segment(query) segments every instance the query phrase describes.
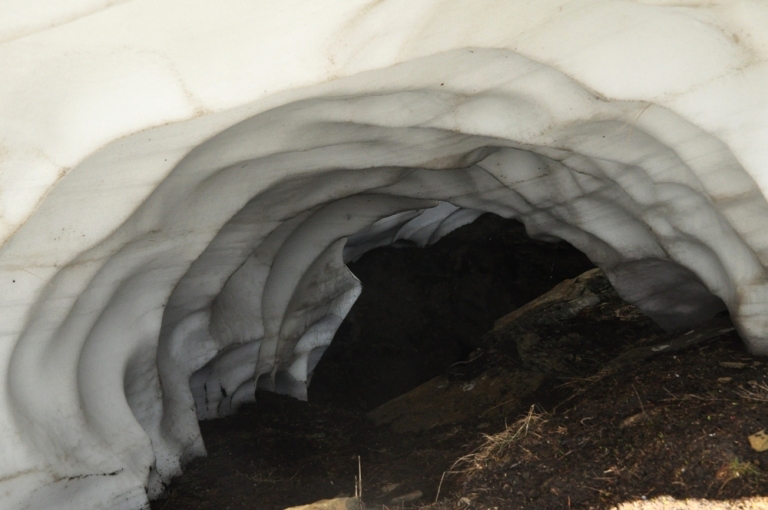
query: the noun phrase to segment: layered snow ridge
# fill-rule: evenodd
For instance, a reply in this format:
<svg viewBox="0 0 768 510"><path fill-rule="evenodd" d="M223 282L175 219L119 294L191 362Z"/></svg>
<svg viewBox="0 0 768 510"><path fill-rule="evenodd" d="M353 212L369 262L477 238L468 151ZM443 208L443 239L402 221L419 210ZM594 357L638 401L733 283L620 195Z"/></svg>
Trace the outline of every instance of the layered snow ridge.
<svg viewBox="0 0 768 510"><path fill-rule="evenodd" d="M297 2L67 0L48 6L8 0L0 23L0 396L0 508L144 509L190 458L205 454L197 420L231 414L260 387L304 398L314 368L361 288L344 264L372 248L405 239L424 245L487 211L522 221L531 237L568 240L605 271L620 294L669 329L686 328L727 308L749 350L768 355L768 142L768 8L763 2L579 1L406 0Z"/></svg>

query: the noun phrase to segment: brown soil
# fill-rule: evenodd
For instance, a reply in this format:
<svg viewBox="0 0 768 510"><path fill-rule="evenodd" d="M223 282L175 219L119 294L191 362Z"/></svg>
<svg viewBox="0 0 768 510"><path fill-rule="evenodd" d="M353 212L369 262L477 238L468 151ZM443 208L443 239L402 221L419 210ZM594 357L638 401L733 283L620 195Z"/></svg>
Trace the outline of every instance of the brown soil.
<svg viewBox="0 0 768 510"><path fill-rule="evenodd" d="M458 256L450 238L424 250L379 250L359 261L356 275L369 270L387 288L366 302L366 291L336 340L338 352L329 351L317 371L308 403L260 392L256 404L244 407L235 417L200 423L209 456L192 462L168 490L168 498L153 502L152 509L277 509L353 494L359 459L363 476L363 498L368 504L399 508L496 508L501 509L610 508L622 502L640 501L661 495L718 500L768 494L768 453L752 450L747 436L768 428L768 361L746 354L736 334L718 322L690 335L668 334L618 298L599 273L559 288L558 297L494 325L492 320L536 297L560 280L578 275L587 264L572 248L521 240L519 227L484 216L480 238L498 243L491 256L503 261L501 277L494 265L469 246ZM370 409L419 385L417 389L396 400L427 418L427 425L410 427L411 432L395 432L403 418L376 427L367 415ZM457 305L446 306L439 298L475 300L475 308L487 310L483 302L508 299L509 307L494 316L483 311L457 327L447 322ZM429 282L403 270L413 266L430 268L443 290L423 290ZM441 396L450 394L456 413L435 421L434 415L447 405L429 406ZM394 505L391 499L417 490L423 494L418 500ZM467 272L451 285L444 284L449 266ZM443 337L452 355L428 350ZM408 265L405 257L426 252L426 260ZM401 277L377 273L371 266L387 266ZM387 317L404 317L388 330ZM684 508L664 501L656 508ZM526 279L534 291L518 291ZM472 238L471 228L456 234ZM387 312L366 320L376 309ZM503 297L506 288L513 288L512 297Z"/></svg>

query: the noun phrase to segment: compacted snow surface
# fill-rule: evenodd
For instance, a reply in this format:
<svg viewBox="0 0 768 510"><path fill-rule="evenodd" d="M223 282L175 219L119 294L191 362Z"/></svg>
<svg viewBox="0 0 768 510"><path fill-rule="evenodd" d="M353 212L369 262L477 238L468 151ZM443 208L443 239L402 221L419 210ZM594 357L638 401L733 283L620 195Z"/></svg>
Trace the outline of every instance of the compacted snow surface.
<svg viewBox="0 0 768 510"><path fill-rule="evenodd" d="M768 354L768 203L768 31L768 8L763 2L569 1L510 2L442 0L283 2L70 0L53 4L6 0L0 22L0 325L0 504L1 508L140 509L159 494L185 461L205 453L197 420L227 415L252 398L256 386L303 398L315 366L361 288L344 264L372 248L406 239L424 245L488 212L521 220L532 237L567 240L605 271L620 294L668 329L687 328L727 308L751 352Z"/></svg>

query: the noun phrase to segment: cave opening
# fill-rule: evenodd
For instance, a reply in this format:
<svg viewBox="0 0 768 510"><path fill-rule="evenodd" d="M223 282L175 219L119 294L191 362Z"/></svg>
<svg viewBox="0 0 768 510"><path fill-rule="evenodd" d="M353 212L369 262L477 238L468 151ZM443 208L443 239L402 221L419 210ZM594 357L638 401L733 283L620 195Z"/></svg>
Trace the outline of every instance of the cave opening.
<svg viewBox="0 0 768 510"><path fill-rule="evenodd" d="M456 507L553 508L565 502L574 508L605 507L642 495L713 496L708 478L734 459L751 469L760 463L742 439L763 419L757 401L747 401L736 420L721 381L758 392L766 380L760 378L760 361L749 356L725 317L693 334L698 343L677 353L651 358L665 341L672 345L681 333L668 334L633 306L625 304L584 254L566 243L532 240L521 223L487 213L424 248L403 241L370 250L347 266L361 281L364 289L313 372L307 402L265 391L257 391L255 404L244 404L236 415L199 422L209 456L194 460L153 509L284 508L324 499L353 497L360 468L364 479L364 499L372 508L403 507L443 509ZM524 439L480 461L476 456L486 440L521 431L519 418L528 412ZM761 492L758 477L725 484L718 496ZM707 429L706 442L690 443L690 424ZM741 444L723 433L725 425L738 428ZM713 440L723 453L712 459ZM584 477L598 478L586 487ZM736 375L727 367L743 366ZM605 373L617 359L622 363Z"/></svg>
<svg viewBox="0 0 768 510"><path fill-rule="evenodd" d="M348 267L361 281L363 290L316 367L309 390L309 399L314 402L370 410L445 372L451 365L464 362L478 348L481 337L493 327L494 321L541 295L563 280L576 277L594 266L585 255L565 242L545 242L530 238L520 222L486 213L473 222L455 230L433 244L423 247L407 241L377 248L348 263Z"/></svg>

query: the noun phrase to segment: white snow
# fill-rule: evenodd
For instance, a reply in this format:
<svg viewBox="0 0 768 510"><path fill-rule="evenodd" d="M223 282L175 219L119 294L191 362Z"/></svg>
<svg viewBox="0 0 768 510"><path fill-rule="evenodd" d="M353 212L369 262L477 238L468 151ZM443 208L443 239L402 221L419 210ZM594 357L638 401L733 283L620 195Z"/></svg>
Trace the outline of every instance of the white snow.
<svg viewBox="0 0 768 510"><path fill-rule="evenodd" d="M624 0L507 2L484 0L283 1L137 0L129 2L67 0L51 6L35 1L4 0L0 28L0 394L0 508L140 509L193 457L205 453L196 420L232 413L260 387L303 397L316 364L361 288L344 264L376 246L407 240L424 246L487 211L524 221L530 235L569 241L605 270L620 293L669 328L688 327L726 306L751 351L768 355L768 143L768 5L758 1L669 2Z"/></svg>

